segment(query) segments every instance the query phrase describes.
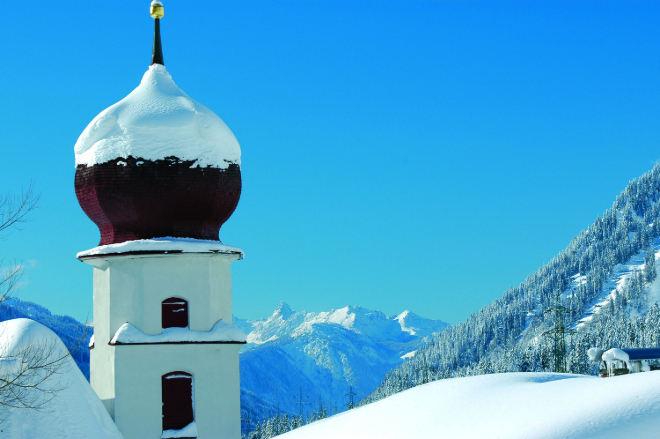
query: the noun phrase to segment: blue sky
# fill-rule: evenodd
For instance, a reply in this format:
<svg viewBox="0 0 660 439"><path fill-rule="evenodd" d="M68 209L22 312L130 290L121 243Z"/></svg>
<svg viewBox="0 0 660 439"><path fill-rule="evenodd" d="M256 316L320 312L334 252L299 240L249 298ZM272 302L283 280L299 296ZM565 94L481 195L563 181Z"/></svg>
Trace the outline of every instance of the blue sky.
<svg viewBox="0 0 660 439"><path fill-rule="evenodd" d="M629 180L649 170L660 157L660 28L657 24L660 4L655 2L294 1L197 2L166 0L162 27L165 64L180 88L221 116L239 140L243 153L243 194L237 210L219 234L224 243L244 248L247 257L233 265L234 314L249 318L267 317L282 299L297 310L320 311L352 304L393 314L409 309L423 316L458 323L551 259L610 205ZM75 253L98 245L99 232L78 206L73 187L74 143L91 118L136 88L150 61L153 21L148 14L148 1L64 2L41 8L19 2L0 3L1 121L0 189L17 193L33 182L42 198L29 223L0 242L5 266L22 260L27 266L18 296L79 319L92 318L92 268L75 260Z"/></svg>

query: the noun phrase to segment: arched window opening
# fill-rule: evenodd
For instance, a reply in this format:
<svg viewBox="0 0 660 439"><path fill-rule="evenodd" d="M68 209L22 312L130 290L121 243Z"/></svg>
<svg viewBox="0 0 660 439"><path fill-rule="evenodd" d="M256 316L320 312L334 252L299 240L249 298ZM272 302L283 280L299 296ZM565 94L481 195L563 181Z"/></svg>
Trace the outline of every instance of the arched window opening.
<svg viewBox="0 0 660 439"><path fill-rule="evenodd" d="M182 430L188 426L188 430L192 429L196 432L194 425L193 402L193 382L192 375L185 372L175 371L162 376L162 409L163 431ZM196 433L195 435L190 437L196 437Z"/></svg>
<svg viewBox="0 0 660 439"><path fill-rule="evenodd" d="M184 299L172 297L167 299L162 302L162 329L177 327L183 328L188 327L189 323L188 316L188 302Z"/></svg>

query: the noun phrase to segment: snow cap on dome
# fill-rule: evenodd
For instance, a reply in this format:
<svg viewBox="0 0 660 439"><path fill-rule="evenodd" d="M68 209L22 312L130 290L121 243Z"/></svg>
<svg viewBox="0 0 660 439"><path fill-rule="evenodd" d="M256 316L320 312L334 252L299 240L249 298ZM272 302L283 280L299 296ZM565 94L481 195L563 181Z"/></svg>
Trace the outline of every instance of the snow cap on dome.
<svg viewBox="0 0 660 439"><path fill-rule="evenodd" d="M152 161L175 157L183 161L194 161L192 166L209 167L225 169L231 164L240 165L240 147L234 135L224 122L213 112L203 105L192 99L176 85L163 65L153 64L144 75L139 86L123 99L105 110L95 117L80 136L75 146L76 164L90 166L129 156Z"/></svg>

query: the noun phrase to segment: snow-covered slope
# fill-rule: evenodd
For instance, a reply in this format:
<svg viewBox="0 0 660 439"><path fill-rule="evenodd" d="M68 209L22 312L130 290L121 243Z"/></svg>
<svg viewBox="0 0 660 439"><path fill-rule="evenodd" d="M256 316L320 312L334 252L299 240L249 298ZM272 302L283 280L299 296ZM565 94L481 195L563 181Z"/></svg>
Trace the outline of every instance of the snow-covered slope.
<svg viewBox="0 0 660 439"><path fill-rule="evenodd" d="M635 275L643 273L646 267L646 251L642 251L635 254L624 264L617 264L607 278L598 297L594 300L583 316L575 325L575 329L580 330L584 329L594 318L598 314L609 307L625 290L630 284ZM660 277L657 277L651 286L651 290L646 301L638 310L641 313L645 313L649 309L651 305L660 301ZM579 287L586 282L586 276L578 274L573 277L570 288L562 294L562 298L569 299L575 294ZM657 261L660 256L660 240L656 238L653 244L653 259ZM656 270L659 268L656 264Z"/></svg>
<svg viewBox="0 0 660 439"><path fill-rule="evenodd" d="M0 321L22 318L27 318L42 324L52 330L63 342L68 349L72 351L72 355L82 373L88 378L90 367L90 359L89 350L84 348L88 345L93 332L93 328L90 321L86 326L71 317L67 316L54 315L47 309L35 303L23 301L15 298L9 298L0 303ZM82 346L82 349L76 349L77 346Z"/></svg>
<svg viewBox="0 0 660 439"><path fill-rule="evenodd" d="M660 371L628 375L607 379L579 375L544 373L521 373L497 374L441 380L407 390L382 400L311 424L280 436L282 439L365 438L391 439L454 438L551 439L656 438L660 436Z"/></svg>
<svg viewBox="0 0 660 439"><path fill-rule="evenodd" d="M122 435L117 429L100 400L78 368L71 357L66 357L58 373L50 376L41 386L45 390L62 389L40 410L10 408L5 420L0 426L0 437L19 439L65 438L70 439L122 439ZM34 321L23 318L10 320L0 323L0 361L13 367L0 367L0 377L4 380L15 376L22 370L19 362L11 357L25 350L26 346L52 347L48 359L53 360L66 351L66 347L53 331Z"/></svg>
<svg viewBox="0 0 660 439"><path fill-rule="evenodd" d="M407 311L391 318L381 312L352 306L320 313L294 312L286 303L282 303L267 320L250 321L234 318L232 322L246 333L248 342L241 355L241 382L243 394L243 408L249 408L249 399L256 396L283 411L297 414L296 397L303 388L305 413L317 408L320 395L326 408L336 404L340 411L350 386L361 396L373 391L388 370L402 362L402 356L418 348L424 337L446 328L448 324L442 321L426 319Z"/></svg>

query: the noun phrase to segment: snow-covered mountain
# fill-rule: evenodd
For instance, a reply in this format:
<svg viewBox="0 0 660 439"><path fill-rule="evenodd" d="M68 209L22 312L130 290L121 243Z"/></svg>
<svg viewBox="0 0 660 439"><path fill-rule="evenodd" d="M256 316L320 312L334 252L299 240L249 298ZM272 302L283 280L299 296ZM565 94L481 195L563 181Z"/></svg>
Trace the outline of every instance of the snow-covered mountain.
<svg viewBox="0 0 660 439"><path fill-rule="evenodd" d="M266 415L273 415L278 406L281 411L299 413L301 388L303 395L303 412L318 410L320 396L323 406L331 412L343 410L344 396L352 385L359 398L374 390L387 371L403 362L402 357L418 348L425 337L449 327L448 323L423 318L409 311L390 317L379 311L350 306L325 312L295 312L283 301L269 318L255 321L234 318L232 322L246 333L248 343L242 351L240 360L241 374L242 406L252 417L262 418Z"/></svg>
<svg viewBox="0 0 660 439"><path fill-rule="evenodd" d="M313 332L315 326L322 325L336 325L374 340L400 342L405 352L405 346L431 334L445 329L449 325L442 321L423 318L407 310L396 316L389 317L379 311L375 311L357 306L350 306L325 312L314 313L300 312L294 312L287 303L281 302L279 306L268 319L258 320L246 320L234 317L233 323L244 331L248 336L248 344L243 348L243 352L250 350L256 346L288 337L296 338Z"/></svg>

